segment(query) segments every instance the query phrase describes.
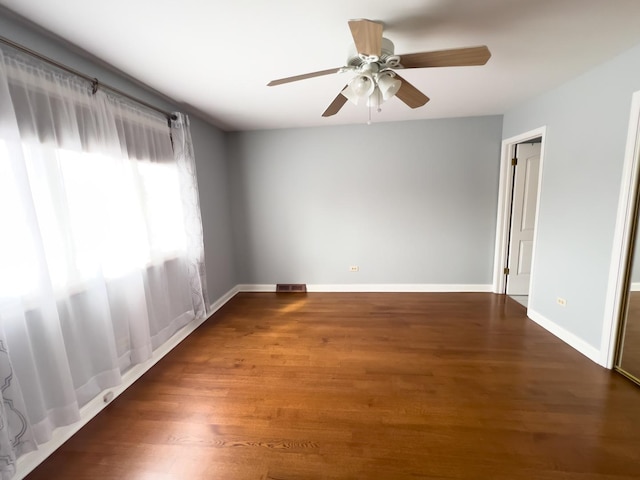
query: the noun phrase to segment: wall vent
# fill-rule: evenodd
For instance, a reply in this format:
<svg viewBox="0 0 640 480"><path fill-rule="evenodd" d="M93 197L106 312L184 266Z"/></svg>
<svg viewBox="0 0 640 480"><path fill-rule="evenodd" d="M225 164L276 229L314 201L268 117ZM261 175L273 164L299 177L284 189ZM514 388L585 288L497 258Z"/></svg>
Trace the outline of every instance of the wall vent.
<svg viewBox="0 0 640 480"><path fill-rule="evenodd" d="M308 291L307 290L306 284L277 284L276 287L276 292L300 292L304 293Z"/></svg>

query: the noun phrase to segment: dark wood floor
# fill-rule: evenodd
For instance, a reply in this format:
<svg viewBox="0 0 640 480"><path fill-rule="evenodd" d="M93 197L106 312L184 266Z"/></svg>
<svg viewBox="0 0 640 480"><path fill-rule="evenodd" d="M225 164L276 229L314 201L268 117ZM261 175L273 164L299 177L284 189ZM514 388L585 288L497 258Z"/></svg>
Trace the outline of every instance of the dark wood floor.
<svg viewBox="0 0 640 480"><path fill-rule="evenodd" d="M409 479L547 479L616 480L640 478L640 389L622 376L596 365L526 318L524 308L508 297L488 294L287 294L243 293L236 297L108 407L29 476L29 480L82 479L188 480Z"/></svg>

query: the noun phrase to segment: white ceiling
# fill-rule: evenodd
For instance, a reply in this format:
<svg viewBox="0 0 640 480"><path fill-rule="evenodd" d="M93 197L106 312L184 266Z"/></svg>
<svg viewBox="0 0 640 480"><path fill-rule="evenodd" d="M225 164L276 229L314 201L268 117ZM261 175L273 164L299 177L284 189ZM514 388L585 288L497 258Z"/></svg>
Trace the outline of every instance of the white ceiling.
<svg viewBox="0 0 640 480"><path fill-rule="evenodd" d="M382 113L373 113L373 122L500 114L537 94L555 86L640 43L640 0L316 0L107 0L91 2L83 0L0 0L0 4L67 40L180 103L197 109L226 131L362 123L366 122L368 108L347 103L335 117L324 118L320 116L349 78L336 74L273 87L265 86L272 79L343 66L352 39L346 21L352 18L367 18L385 23L385 35L394 42L398 54L487 44L493 54L486 66L406 70L402 75L432 99L423 107L412 110L396 98L384 104Z"/></svg>

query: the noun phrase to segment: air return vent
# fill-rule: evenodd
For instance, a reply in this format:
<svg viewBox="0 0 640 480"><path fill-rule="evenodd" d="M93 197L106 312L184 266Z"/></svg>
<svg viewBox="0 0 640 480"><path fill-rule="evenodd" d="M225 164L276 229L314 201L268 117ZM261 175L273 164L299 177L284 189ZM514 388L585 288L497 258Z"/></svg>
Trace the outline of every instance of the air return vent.
<svg viewBox="0 0 640 480"><path fill-rule="evenodd" d="M277 284L276 287L276 292L300 292L304 293L308 291L307 290L306 284Z"/></svg>

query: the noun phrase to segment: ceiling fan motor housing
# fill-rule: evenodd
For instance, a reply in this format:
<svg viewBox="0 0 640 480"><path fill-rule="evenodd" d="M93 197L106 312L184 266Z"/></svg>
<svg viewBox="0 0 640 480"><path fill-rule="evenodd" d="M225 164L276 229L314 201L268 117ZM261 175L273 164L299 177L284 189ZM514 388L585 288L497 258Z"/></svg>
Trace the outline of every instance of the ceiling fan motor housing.
<svg viewBox="0 0 640 480"><path fill-rule="evenodd" d="M381 44L381 57L362 55L358 53L354 44L349 45L348 57L346 64L348 66L355 67L359 67L367 63L378 63L383 65L386 64L390 57L394 57L394 45L392 41L383 37Z"/></svg>

